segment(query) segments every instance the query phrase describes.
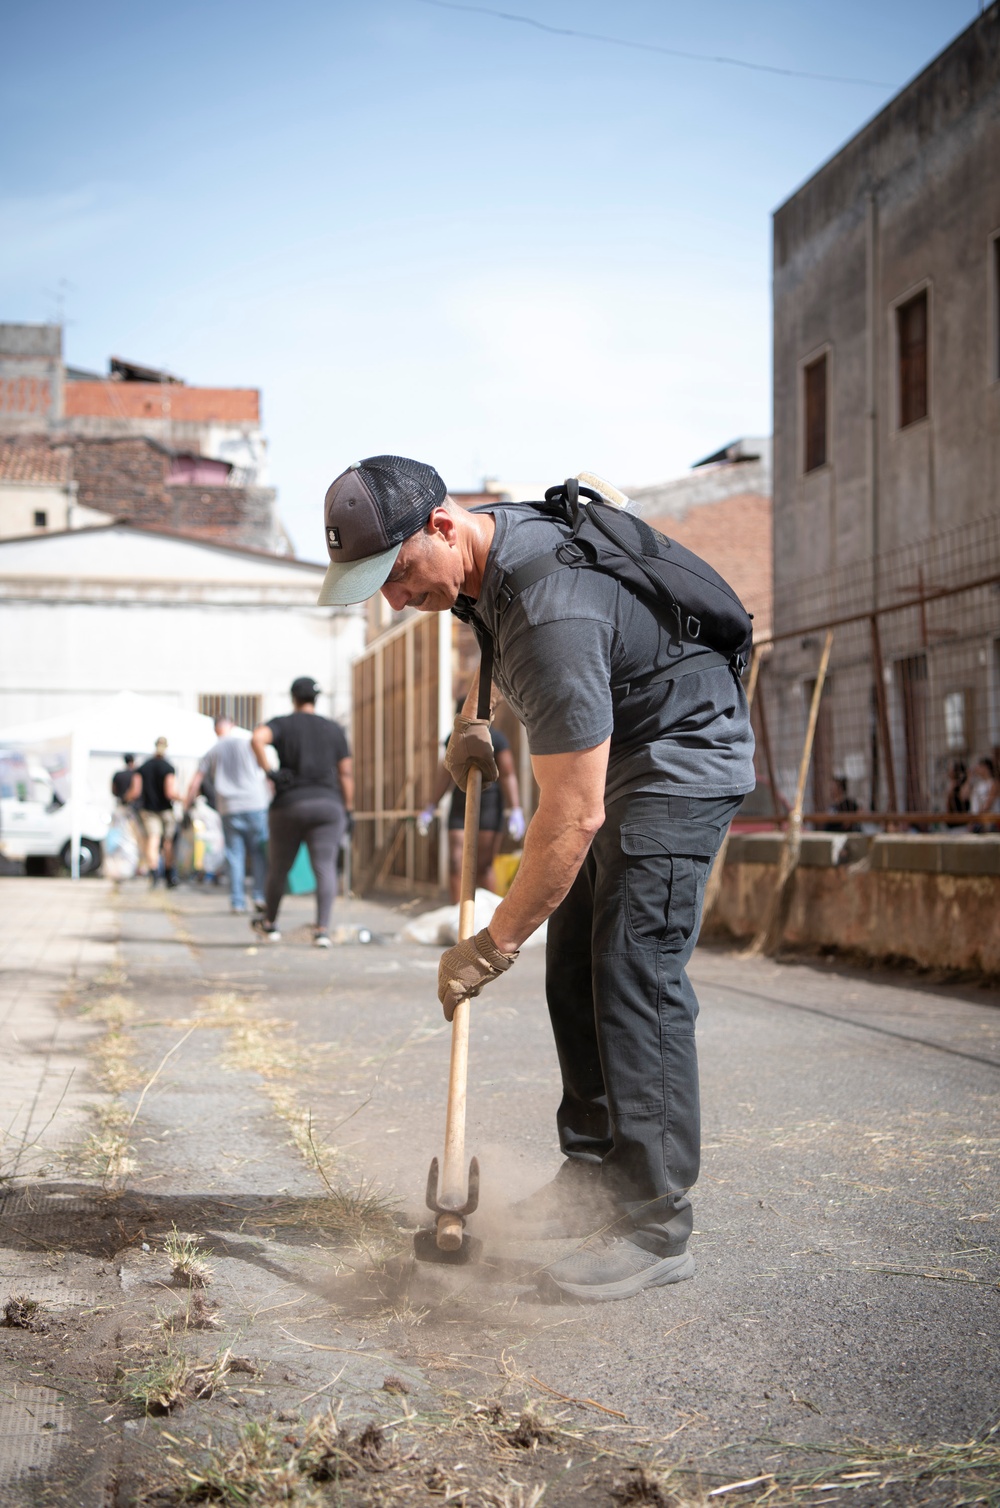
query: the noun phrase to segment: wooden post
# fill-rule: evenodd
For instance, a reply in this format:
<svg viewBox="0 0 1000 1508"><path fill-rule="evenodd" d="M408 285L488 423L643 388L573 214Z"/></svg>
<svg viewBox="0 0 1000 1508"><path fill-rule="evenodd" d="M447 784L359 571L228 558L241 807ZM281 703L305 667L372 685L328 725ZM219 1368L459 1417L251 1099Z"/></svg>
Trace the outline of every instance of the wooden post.
<svg viewBox="0 0 1000 1508"><path fill-rule="evenodd" d="M801 831L804 800L823 690L833 642L833 629L828 629L814 686L806 732L799 765L795 802L788 822L777 882L764 923L755 937L748 951L752 955L776 952L783 935L791 899L792 883L801 852Z"/></svg>
<svg viewBox="0 0 1000 1508"><path fill-rule="evenodd" d="M877 615L873 613L870 618L873 666L874 671L877 715L883 758L885 763L887 794L890 813L895 813L899 811L885 687L884 666Z"/></svg>

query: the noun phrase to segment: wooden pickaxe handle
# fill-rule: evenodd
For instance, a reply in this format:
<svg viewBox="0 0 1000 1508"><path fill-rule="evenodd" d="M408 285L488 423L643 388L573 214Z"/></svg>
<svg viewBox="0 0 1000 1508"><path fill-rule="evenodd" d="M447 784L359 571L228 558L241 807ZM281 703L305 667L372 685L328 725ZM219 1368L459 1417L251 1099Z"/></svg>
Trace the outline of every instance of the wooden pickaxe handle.
<svg viewBox="0 0 1000 1508"><path fill-rule="evenodd" d="M470 1010L470 1000L466 998L458 1003L453 1016L445 1139L441 1181L441 1199L451 1199L459 1206L464 1205L466 1197L465 1134ZM458 938L462 942L475 934L475 897L478 866L478 846L482 785L482 773L474 768L469 774L466 795ZM462 1244L464 1222L461 1216L448 1213L439 1213L437 1221L437 1246L443 1250L458 1250Z"/></svg>

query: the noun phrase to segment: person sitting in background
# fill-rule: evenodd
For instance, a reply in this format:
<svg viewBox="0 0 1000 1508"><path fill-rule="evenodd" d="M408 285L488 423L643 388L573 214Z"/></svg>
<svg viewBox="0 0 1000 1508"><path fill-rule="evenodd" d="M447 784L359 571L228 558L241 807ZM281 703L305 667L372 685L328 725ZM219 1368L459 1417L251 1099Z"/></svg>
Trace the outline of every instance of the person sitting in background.
<svg viewBox="0 0 1000 1508"><path fill-rule="evenodd" d="M259 912L265 909L268 784L252 750L249 735L225 715L215 718L217 741L203 757L186 793L185 807L188 811L209 780L213 786L214 804L221 818L225 842L226 861L229 873L231 910L238 915L246 912L246 858L250 855L254 903Z"/></svg>
<svg viewBox="0 0 1000 1508"><path fill-rule="evenodd" d="M337 859L341 843L352 819L354 796L352 764L347 737L338 723L317 714L315 704L321 690L311 677L298 677L291 686L293 713L256 726L251 744L260 768L273 780L275 794L269 811L269 851L265 914L252 922L253 929L270 942L280 941L277 918L288 875L303 841L307 846L316 881L316 920L312 935L315 947L330 948L329 921L336 890ZM277 771L270 768L267 753L269 744L276 750L280 763Z"/></svg>
<svg viewBox="0 0 1000 1508"><path fill-rule="evenodd" d="M826 810L832 815L857 813L859 809L858 801L849 795L847 778L843 776L834 776L831 783L831 803ZM856 832L861 830L857 823L851 824L841 820L824 824L823 830L831 832Z"/></svg>
<svg viewBox="0 0 1000 1508"><path fill-rule="evenodd" d="M511 748L506 736L491 726L490 733L499 780L483 786L478 837L476 887L496 891L493 864L504 832L517 844L523 839L526 827ZM452 791L448 820L449 848L449 887L452 904L459 902L464 848L465 792L455 786L443 760L438 769L432 802L420 814L417 820L418 830L425 834L429 829L438 804L450 787ZM459 698L456 711L461 711L465 698Z"/></svg>
<svg viewBox="0 0 1000 1508"><path fill-rule="evenodd" d="M963 788L968 778L968 769L965 761L961 759L954 759L949 764L946 777L945 812L951 814L960 814L969 812L969 801L963 794Z"/></svg>
<svg viewBox="0 0 1000 1508"><path fill-rule="evenodd" d="M161 737L156 740L154 755L142 765L135 775L129 796L130 800L141 799L141 819L146 841L146 861L151 883L155 887L160 872L161 854L168 888L173 888L179 883L173 857L176 822L173 812L173 802L180 799L174 766L166 760L167 738Z"/></svg>
<svg viewBox="0 0 1000 1508"><path fill-rule="evenodd" d="M996 764L991 756L982 756L972 767L968 777L961 790L961 795L968 803L968 812L975 816L1000 813L1000 781L997 777ZM994 824L973 823L970 831L977 832L1000 831Z"/></svg>

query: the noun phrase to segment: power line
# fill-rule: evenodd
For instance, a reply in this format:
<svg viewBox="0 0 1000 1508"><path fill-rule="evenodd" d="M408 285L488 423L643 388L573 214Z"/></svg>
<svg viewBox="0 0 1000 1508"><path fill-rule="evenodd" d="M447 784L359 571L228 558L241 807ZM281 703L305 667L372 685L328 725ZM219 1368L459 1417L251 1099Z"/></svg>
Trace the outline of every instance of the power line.
<svg viewBox="0 0 1000 1508"><path fill-rule="evenodd" d="M855 85L884 89L895 87L883 81L822 74L750 61L725 55L714 55L682 50L651 43L635 41L569 28L549 25L532 17L483 6L460 3L460 0L419 0L422 3L440 8L494 17L508 21L526 25L549 34L577 38L687 60L726 65L769 74L833 83Z"/></svg>

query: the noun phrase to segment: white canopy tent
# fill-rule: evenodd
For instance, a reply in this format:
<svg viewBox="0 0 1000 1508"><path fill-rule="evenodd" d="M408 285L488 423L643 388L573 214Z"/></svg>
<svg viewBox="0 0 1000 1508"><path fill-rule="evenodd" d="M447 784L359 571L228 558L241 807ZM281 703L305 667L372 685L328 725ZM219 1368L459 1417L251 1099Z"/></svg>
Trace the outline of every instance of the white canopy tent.
<svg viewBox="0 0 1000 1508"><path fill-rule="evenodd" d="M78 879L82 805L86 797L86 767L90 754L116 754L127 748L141 758L153 752L157 738L166 737L170 757L200 759L216 740L212 718L125 690L97 708L0 729L0 745L29 750L58 747L69 749L71 825L71 874Z"/></svg>

